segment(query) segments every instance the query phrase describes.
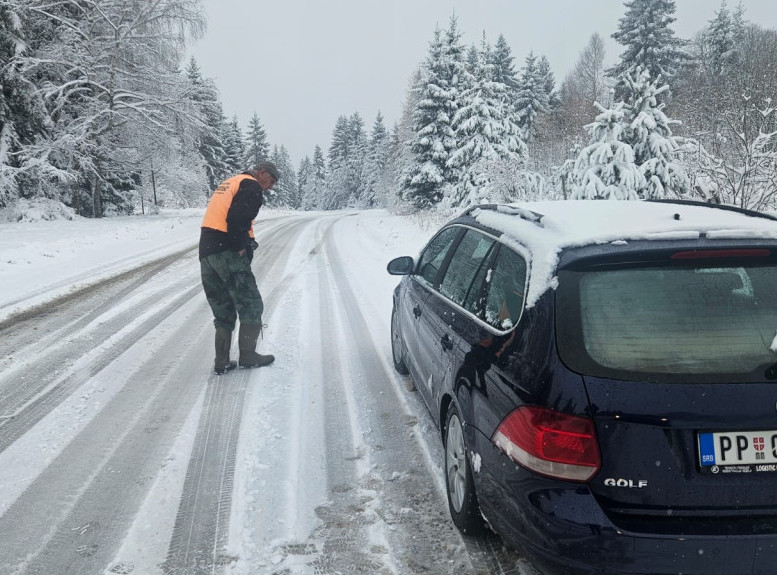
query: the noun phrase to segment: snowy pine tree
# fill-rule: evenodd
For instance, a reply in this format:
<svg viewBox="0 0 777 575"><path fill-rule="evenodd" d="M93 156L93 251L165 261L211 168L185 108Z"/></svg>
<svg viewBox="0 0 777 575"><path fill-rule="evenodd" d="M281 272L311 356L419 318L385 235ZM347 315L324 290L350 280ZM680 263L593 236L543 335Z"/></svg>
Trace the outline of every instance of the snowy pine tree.
<svg viewBox="0 0 777 575"><path fill-rule="evenodd" d="M221 104L218 99L218 93L212 81L203 78L195 59L191 58L186 73L192 88L192 100L203 121L203 125L200 129L198 139L198 149L205 162L208 185L208 196L230 172L226 159L227 155L222 139L223 129L223 113Z"/></svg>
<svg viewBox="0 0 777 575"><path fill-rule="evenodd" d="M514 100L517 94L519 83L517 73L514 67L514 58L510 47L503 35L500 34L490 54L490 61L493 81L504 84L507 88L506 93L510 100Z"/></svg>
<svg viewBox="0 0 777 575"><path fill-rule="evenodd" d="M465 60L466 64L467 71L471 74L475 74L478 67L478 51L477 47L473 44L468 47Z"/></svg>
<svg viewBox="0 0 777 575"><path fill-rule="evenodd" d="M706 62L709 67L709 74L713 77L719 79L725 67L732 59L734 44L734 30L732 21L725 0L723 0L720 7L715 16L711 21L705 35L707 47Z"/></svg>
<svg viewBox="0 0 777 575"><path fill-rule="evenodd" d="M364 195L366 188L366 167L368 143L363 120L357 111L349 118L349 146L346 164L346 175L345 184L347 196L346 204L340 207L364 207Z"/></svg>
<svg viewBox="0 0 777 575"><path fill-rule="evenodd" d="M303 188L302 209L306 210L323 209L325 204L326 184L327 177L325 156L319 145L315 146L310 173Z"/></svg>
<svg viewBox="0 0 777 575"><path fill-rule="evenodd" d="M512 55L510 47L504 37L501 33L490 55L491 72L493 81L505 85L502 97L503 114L511 120L515 125L520 125L519 116L516 106L519 90L519 81L517 73L514 68L514 59Z"/></svg>
<svg viewBox="0 0 777 575"><path fill-rule="evenodd" d="M732 38L735 49L742 46L744 42L747 23L745 16L745 8L741 1L740 1L732 16Z"/></svg>
<svg viewBox="0 0 777 575"><path fill-rule="evenodd" d="M541 75L534 53L528 53L519 81L516 105L516 110L519 125L523 131L524 139L529 143L533 138L538 115L547 112L549 103L545 87L547 79Z"/></svg>
<svg viewBox="0 0 777 575"><path fill-rule="evenodd" d="M430 208L442 200L445 187L457 181L459 175L456 168L447 164L450 153L459 146L452 126L453 116L459 107L461 94L468 89L472 76L467 70L466 59L456 18L452 17L448 28L444 34L437 28L417 85L418 97L413 114L414 137L410 145L415 162L404 173L404 198L418 208Z"/></svg>
<svg viewBox="0 0 777 575"><path fill-rule="evenodd" d="M309 183L312 177L313 169L309 156L305 156L301 161L296 176L296 195L294 205L295 209L304 209L306 191L309 187Z"/></svg>
<svg viewBox="0 0 777 575"><path fill-rule="evenodd" d="M421 71L420 66L409 79L408 86L399 119L392 128L388 146L388 165L386 173L386 206L392 206L404 203L405 185L408 175L415 165L415 156L412 151L412 145L416 137L414 129L414 114L420 94L416 88L420 85Z"/></svg>
<svg viewBox="0 0 777 575"><path fill-rule="evenodd" d="M245 165L250 168L260 161L265 160L269 157L270 149L265 130L261 123L257 113L254 113L248 125L246 140L247 144L246 151Z"/></svg>
<svg viewBox="0 0 777 575"><path fill-rule="evenodd" d="M362 118L357 112L350 117L340 115L333 130L332 142L329 149L329 167L327 179L327 186L330 192L323 197L324 203L320 207L324 209L339 209L350 206L355 207L360 205L362 192L364 192L365 162L367 151L366 137Z"/></svg>
<svg viewBox="0 0 777 575"><path fill-rule="evenodd" d="M17 177L23 172L25 161L23 147L33 142L37 137L43 134L46 121L46 112L41 103L34 95L34 88L20 73L18 65L13 62L15 57L26 50L26 45L23 39L22 23L17 14L7 7L0 6L0 62L4 62L0 67L0 208L19 195L18 182Z"/></svg>
<svg viewBox="0 0 777 575"><path fill-rule="evenodd" d="M638 199L637 190L645 188L645 179L635 162L633 148L626 142L627 114L622 101L607 110L597 102L596 107L601 111L594 123L587 126L591 136L590 144L582 150L577 159L572 174L573 191L571 199L614 199L619 200Z"/></svg>
<svg viewBox="0 0 777 575"><path fill-rule="evenodd" d="M443 187L449 181L446 163L451 152L456 146L455 134L451 124L456 105L451 85L450 70L441 31L436 28L417 88L419 95L413 114L413 126L414 136L411 146L414 162L405 177L405 198L418 208L428 208L440 202L443 196Z"/></svg>
<svg viewBox="0 0 777 575"><path fill-rule="evenodd" d="M350 124L347 116L340 115L337 119L333 129L332 138L328 153L328 165L326 185L327 193L321 196L319 208L329 210L342 208L347 204L348 194L346 189L347 169L347 162L350 145Z"/></svg>
<svg viewBox="0 0 777 575"><path fill-rule="evenodd" d="M552 109L556 107L560 101L555 85L555 78L548 60L544 54L540 59L537 65L538 78L545 94L545 100L547 103L548 109Z"/></svg>
<svg viewBox="0 0 777 575"><path fill-rule="evenodd" d="M297 197L297 191L296 174L287 150L283 145L275 145L271 154L270 159L278 169L280 175L278 181L271 191L265 192L264 199L266 205L274 207L284 207L297 208L301 202Z"/></svg>
<svg viewBox="0 0 777 575"><path fill-rule="evenodd" d="M368 141L365 168L365 190L362 203L366 207L371 207L377 205L386 206L386 192L385 187L387 183L385 174L387 170L389 158L389 146L388 133L385 127L382 114L378 112Z"/></svg>
<svg viewBox="0 0 777 575"><path fill-rule="evenodd" d="M688 177L685 171L675 159L680 147L680 141L672 134L671 125L680 123L668 118L664 112L665 103L658 103L658 96L669 89L667 85L658 86L658 79L652 82L648 72L637 68L634 75L625 74L627 98L625 110L627 121L630 121L625 137L631 145L634 153L634 162L638 167L644 178L644 187L637 189L638 196L647 199L670 197L684 195L688 190Z"/></svg>
<svg viewBox="0 0 777 575"><path fill-rule="evenodd" d="M507 85L493 80L495 76L489 47L484 37L475 75L468 90L461 95L459 108L454 117L453 123L459 147L450 154L447 165L462 175L459 180L452 188L451 196L447 200L451 206L465 206L492 200L495 192L490 185L492 172L500 166L518 163L525 154L525 145L520 137L520 129L513 121L511 111L506 102Z"/></svg>
<svg viewBox="0 0 777 575"><path fill-rule="evenodd" d="M244 164L246 155L245 149L245 145L239 125L237 115L230 121L223 122L223 129L221 138L224 146L225 156L225 166L229 174L235 174L246 170L251 167Z"/></svg>
<svg viewBox="0 0 777 575"><path fill-rule="evenodd" d="M337 119L332 135L332 140L329 149L328 156L328 160L331 167L342 162L347 158L350 144L350 129L348 117L344 115L340 115Z"/></svg>
<svg viewBox="0 0 777 575"><path fill-rule="evenodd" d="M448 81L451 91L450 95L455 106L456 101L463 91L467 90L470 85L471 75L467 72L465 60L465 53L466 49L462 42L462 34L458 26L458 21L455 15L450 18L449 25L445 32L444 51L445 61L447 68Z"/></svg>
<svg viewBox="0 0 777 575"><path fill-rule="evenodd" d="M609 71L612 76L622 78L624 73L632 71L638 66L649 72L651 79L660 77L669 82L675 75L680 65L686 58L683 48L686 43L677 37L670 26L675 20L674 15L676 7L674 0L630 0L625 2L626 14L619 20L618 31L612 34L613 38L625 48L619 63Z"/></svg>

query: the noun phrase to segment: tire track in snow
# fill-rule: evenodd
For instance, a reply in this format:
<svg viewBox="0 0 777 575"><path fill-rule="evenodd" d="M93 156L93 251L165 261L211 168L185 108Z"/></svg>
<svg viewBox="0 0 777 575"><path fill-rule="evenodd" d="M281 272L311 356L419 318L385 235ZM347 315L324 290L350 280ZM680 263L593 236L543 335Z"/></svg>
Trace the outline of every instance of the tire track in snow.
<svg viewBox="0 0 777 575"><path fill-rule="evenodd" d="M137 284L143 284L145 278L178 261L187 255L196 251L197 247L190 246L174 253L141 265L74 291L66 295L32 307L23 311L12 314L0 322L0 331L19 325L28 320L51 314L68 305L75 300L80 300L104 289L112 284L120 283L126 280L134 280L140 273ZM77 282L72 277L66 280L26 294L21 297L3 304L0 311L31 299L48 291L52 291L65 285ZM109 262L113 265L118 262Z"/></svg>
<svg viewBox="0 0 777 575"><path fill-rule="evenodd" d="M207 366L201 352L208 330L200 321L205 303L190 302L185 312L162 322L157 328L163 343L158 347L153 343L141 343L133 353L138 356L137 365L121 388L15 501L0 519L0 575L11 575L100 573L113 558L147 493L150 484L165 461L202 389L196 378Z"/></svg>
<svg viewBox="0 0 777 575"><path fill-rule="evenodd" d="M320 542L320 550L309 563L315 575L356 575L366 573L398 573L383 542L384 537L378 524L380 519L373 507L376 495L373 485L366 476L370 465L369 450L364 441L364 433L358 413L359 409L347 380L348 372L346 363L350 361L347 342L359 335L348 332L340 314L336 281L332 276L331 262L327 256L335 222L326 229L316 251L320 255L319 304L322 348L322 379L324 402L325 440L329 501L314 510L321 523L311 534L312 541Z"/></svg>
<svg viewBox="0 0 777 575"><path fill-rule="evenodd" d="M201 292L200 286L189 286L172 299L144 314L145 318L140 323L131 323L128 329L119 328L127 325L127 320L136 312L132 311L118 318L119 322L111 322L104 331L98 331L96 336L88 336L83 342L75 342L72 347L64 348L63 352L69 355L78 349L87 356L76 363L61 376L50 372L59 364L45 359L23 377L26 381L0 399L0 453L30 429L72 393L118 358L167 317L172 315ZM108 343L93 349L92 337Z"/></svg>
<svg viewBox="0 0 777 575"><path fill-rule="evenodd" d="M151 267L145 266L133 273L124 274L120 279L103 282L100 290L91 289L77 297L71 297L16 323L0 328L0 361L3 371L0 381L0 414L8 409L9 404L24 403L24 398L35 395L49 381L77 358L86 353L98 342L103 342L149 308L158 307L170 294L195 285L190 274L170 282L163 274L173 271L175 263L186 264L186 259L175 261L165 259L163 263Z"/></svg>
<svg viewBox="0 0 777 575"><path fill-rule="evenodd" d="M180 504L166 561L163 566L163 572L168 575L192 575L216 573L219 567L229 564L232 559L224 554L234 474L235 458L245 392L250 376L249 370L240 370L228 376L212 376L208 382L201 420L187 472Z"/></svg>
<svg viewBox="0 0 777 575"><path fill-rule="evenodd" d="M329 231L344 216L336 215L328 220L319 220L304 268L308 270L295 292L305 292L300 312L305 314L299 345L292 345L287 362L306 365L304 372L292 371L290 385L270 405L284 404L273 410L271 428L288 460L282 466L288 479L282 481L287 487L273 496L262 494L252 507L258 511L272 509L273 515L250 523L248 538L258 529L264 529L260 539L270 546L240 565L237 573L312 573L317 575L386 574L399 573L387 553L379 517L372 509L376 494L367 473L369 469L369 454L362 440L364 433L359 420L358 407L348 388L345 362L349 361L347 335L343 334L334 282L331 277L324 244L330 236ZM301 489L303 483L315 483L314 487Z"/></svg>

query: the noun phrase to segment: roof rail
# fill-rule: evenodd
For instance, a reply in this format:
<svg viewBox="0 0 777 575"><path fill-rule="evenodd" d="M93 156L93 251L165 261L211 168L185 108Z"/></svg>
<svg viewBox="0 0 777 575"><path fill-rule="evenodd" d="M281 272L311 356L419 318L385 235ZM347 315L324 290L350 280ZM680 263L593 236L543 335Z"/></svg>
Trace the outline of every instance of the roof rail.
<svg viewBox="0 0 777 575"><path fill-rule="evenodd" d="M716 204L693 200L673 199L650 199L645 201L655 203L662 203L710 208L739 213L744 215L777 221L777 217L767 214L727 204Z"/></svg>
<svg viewBox="0 0 777 575"><path fill-rule="evenodd" d="M477 209L494 211L511 215L515 215L527 221L543 227L541 220L545 215L520 206L508 204L479 204L466 209L460 216L471 215L473 211Z"/></svg>

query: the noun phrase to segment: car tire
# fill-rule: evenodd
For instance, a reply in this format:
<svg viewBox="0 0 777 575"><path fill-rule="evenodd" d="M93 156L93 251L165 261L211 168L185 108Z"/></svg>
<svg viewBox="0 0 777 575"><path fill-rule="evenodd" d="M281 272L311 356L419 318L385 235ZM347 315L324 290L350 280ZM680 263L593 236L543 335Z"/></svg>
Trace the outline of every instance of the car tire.
<svg viewBox="0 0 777 575"><path fill-rule="evenodd" d="M465 442L463 425L458 410L455 405L451 405L447 415L444 437L446 491L448 498L450 513L454 523L461 532L467 535L476 536L482 534L485 529L485 523L481 513L474 486L473 474Z"/></svg>
<svg viewBox="0 0 777 575"><path fill-rule="evenodd" d="M401 338L401 334L398 323L399 319L395 308L392 312L391 323L392 357L395 370L402 375L407 375L409 371L404 359L403 346Z"/></svg>

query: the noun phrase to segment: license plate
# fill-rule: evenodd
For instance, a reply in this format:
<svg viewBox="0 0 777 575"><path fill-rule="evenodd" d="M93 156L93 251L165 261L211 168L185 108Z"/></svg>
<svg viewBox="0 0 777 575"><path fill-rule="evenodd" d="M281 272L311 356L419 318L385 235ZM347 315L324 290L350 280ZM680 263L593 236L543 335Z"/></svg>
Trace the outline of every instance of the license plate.
<svg viewBox="0 0 777 575"><path fill-rule="evenodd" d="M714 472L718 469L728 466L753 466L758 467L757 471L772 471L777 470L774 464L777 464L777 431L763 431L700 433L698 433L699 461L702 468L710 468Z"/></svg>

